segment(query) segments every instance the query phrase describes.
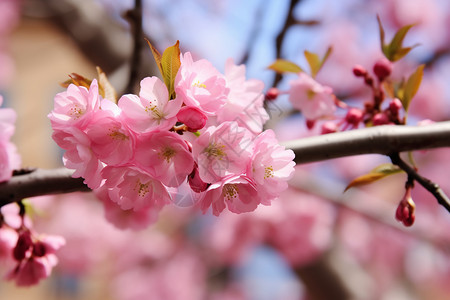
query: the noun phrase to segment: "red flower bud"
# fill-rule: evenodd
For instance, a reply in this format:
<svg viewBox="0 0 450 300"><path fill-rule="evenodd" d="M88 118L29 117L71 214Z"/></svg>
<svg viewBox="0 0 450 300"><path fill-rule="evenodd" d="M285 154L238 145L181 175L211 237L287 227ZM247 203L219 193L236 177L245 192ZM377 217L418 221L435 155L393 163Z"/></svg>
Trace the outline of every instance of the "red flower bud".
<svg viewBox="0 0 450 300"><path fill-rule="evenodd" d="M192 172L188 177L188 181L191 188L194 192L199 193L204 191L208 188L209 184L202 181L199 174L198 167L197 163L195 163L194 168Z"/></svg>
<svg viewBox="0 0 450 300"><path fill-rule="evenodd" d="M177 117L178 121L184 124L188 127L188 130L194 132L201 129L205 126L207 120L207 116L199 109L195 107L187 106L183 106L180 110L177 115Z"/></svg>
<svg viewBox="0 0 450 300"><path fill-rule="evenodd" d="M388 60L385 58L378 60L375 64L373 68L373 70L379 81L382 81L391 74L392 70L392 63Z"/></svg>
<svg viewBox="0 0 450 300"><path fill-rule="evenodd" d="M393 98L389 104L389 110L393 116L397 116L399 112L402 107L402 103L399 99L395 98L394 100Z"/></svg>
<svg viewBox="0 0 450 300"><path fill-rule="evenodd" d="M363 66L359 65L355 65L353 68L353 74L357 77L362 77L366 76L367 72L367 71Z"/></svg>
<svg viewBox="0 0 450 300"><path fill-rule="evenodd" d="M407 188L405 195L399 204L396 211L395 216L396 220L402 223L403 223L403 225L408 227L413 225L413 224L415 220L415 204L411 197L411 189Z"/></svg>
<svg viewBox="0 0 450 300"><path fill-rule="evenodd" d="M357 126L362 120L364 115L362 110L357 108L350 108L347 113L345 119L346 122L354 126Z"/></svg>
<svg viewBox="0 0 450 300"><path fill-rule="evenodd" d="M271 101L276 100L279 95L279 90L277 88L273 87L269 89L266 94L266 100Z"/></svg>
<svg viewBox="0 0 450 300"><path fill-rule="evenodd" d="M375 114L372 120L373 125L376 126L388 124L390 123L390 121L388 117L385 113L379 113Z"/></svg>
<svg viewBox="0 0 450 300"><path fill-rule="evenodd" d="M325 134L337 132L338 129L335 123L331 122L325 122L322 126L321 130L321 134Z"/></svg>
<svg viewBox="0 0 450 300"><path fill-rule="evenodd" d="M315 120L306 120L306 125L309 130L311 130L314 126L316 122Z"/></svg>

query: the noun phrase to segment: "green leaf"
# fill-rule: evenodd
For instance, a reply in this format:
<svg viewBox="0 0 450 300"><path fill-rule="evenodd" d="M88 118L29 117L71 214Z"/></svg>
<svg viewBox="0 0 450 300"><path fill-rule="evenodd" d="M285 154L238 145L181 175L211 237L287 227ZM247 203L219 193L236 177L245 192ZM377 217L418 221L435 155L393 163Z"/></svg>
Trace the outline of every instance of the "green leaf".
<svg viewBox="0 0 450 300"><path fill-rule="evenodd" d="M161 61L162 61L162 57L161 55L155 47L151 44L149 40L146 40L152 52L153 56L155 60L156 65L157 65L159 70L161 74L161 76L164 76Z"/></svg>
<svg viewBox="0 0 450 300"><path fill-rule="evenodd" d="M424 64L420 65L419 65L415 72L411 74L406 83L404 89L403 93L403 97L400 99L405 110L406 111L408 111L410 103L417 92L420 86L422 79L423 75L423 71L425 66Z"/></svg>
<svg viewBox="0 0 450 300"><path fill-rule="evenodd" d="M164 81L168 89L170 99L174 99L175 97L174 84L175 78L178 72L179 68L181 64L180 60L180 56L179 41L177 41L174 45L169 47L163 52L161 60L161 64Z"/></svg>
<svg viewBox="0 0 450 300"><path fill-rule="evenodd" d="M347 186L344 191L344 192L353 187L369 184L388 176L391 175L398 173L403 172L399 167L393 164L389 163L385 163L378 166L372 170L368 173L358 177L351 181Z"/></svg>
<svg viewBox="0 0 450 300"><path fill-rule="evenodd" d="M385 33L379 16L377 14L377 20L379 28L380 33L380 37L381 49L386 58L393 62L398 60L402 58L411 51L414 47L418 46L418 44L408 47L403 47L402 45L405 37L408 32L415 24L406 25L399 29L394 36L389 44L385 44Z"/></svg>
<svg viewBox="0 0 450 300"><path fill-rule="evenodd" d="M377 16L377 20L379 28L380 34L380 39L381 49L384 54L385 52L385 41L384 43L385 38L385 34L380 18L378 14Z"/></svg>
<svg viewBox="0 0 450 300"><path fill-rule="evenodd" d="M326 52L323 58L321 60L317 54L310 52L306 50L304 52L305 57L309 65L311 73L311 77L315 77L323 65L330 55L332 51L332 47L329 47Z"/></svg>
<svg viewBox="0 0 450 300"><path fill-rule="evenodd" d="M304 72L303 71L300 66L290 61L282 59L278 59L267 68L273 70L278 73L283 73L287 72L296 73Z"/></svg>

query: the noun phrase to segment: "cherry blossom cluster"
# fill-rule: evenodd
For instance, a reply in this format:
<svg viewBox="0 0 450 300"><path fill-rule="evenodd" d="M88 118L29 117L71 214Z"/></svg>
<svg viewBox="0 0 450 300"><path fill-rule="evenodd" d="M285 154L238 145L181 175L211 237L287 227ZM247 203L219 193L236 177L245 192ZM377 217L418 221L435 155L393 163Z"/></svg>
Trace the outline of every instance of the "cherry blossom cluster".
<svg viewBox="0 0 450 300"><path fill-rule="evenodd" d="M52 269L57 265L58 261L55 253L59 248L65 244L65 239L60 236L56 236L41 234L37 233L33 228L33 224L29 218L25 216L25 207L22 202L18 204L14 203L2 207L0 213L0 261L5 268L2 268L6 271L3 275L6 280L14 281L17 286L28 286L33 285L50 276Z"/></svg>
<svg viewBox="0 0 450 300"><path fill-rule="evenodd" d="M191 199L205 212L211 207L214 215L218 215L227 207L231 212L239 213L252 211L260 204L268 205L287 187L287 183L294 171L293 152L279 145L272 130L263 131L263 125L269 118L264 108L263 83L257 80L245 80L245 65L236 66L231 59L226 62L224 74L220 73L210 62L204 59L194 61L189 51L180 57L180 66L173 83L174 97L170 93L166 84L157 77L147 77L141 81L139 95L129 94L123 95L117 103L99 95L99 83L94 79L88 88L72 84L63 92L56 95L53 110L49 115L54 132L52 137L60 147L66 150L63 159L65 166L75 170L73 177L83 177L86 183L113 212L107 213L115 223L121 223L120 218L131 215L130 227L141 228L154 221L158 211L167 204L187 197ZM117 207L123 212L117 214Z"/></svg>
<svg viewBox="0 0 450 300"><path fill-rule="evenodd" d="M374 77L363 67L357 64L353 69L354 75L363 79L365 84L371 89L373 95L373 99L364 103L364 108L352 107L336 98L331 87L319 83L316 79L302 71L298 73L298 77L290 81L289 91L283 92L289 95L289 100L293 107L301 112L306 120L307 129L312 129L318 121L323 121L321 125L321 133L324 134L358 128L362 124L369 126L375 126L389 124L405 124L405 119L401 117L400 113L403 108L402 101L394 97L390 100L387 106L381 107L386 97L383 87L384 82L392 74L392 63L384 57L374 63L373 69ZM281 92L275 88L268 91L267 99L275 100ZM347 111L343 116L338 116L337 107Z"/></svg>

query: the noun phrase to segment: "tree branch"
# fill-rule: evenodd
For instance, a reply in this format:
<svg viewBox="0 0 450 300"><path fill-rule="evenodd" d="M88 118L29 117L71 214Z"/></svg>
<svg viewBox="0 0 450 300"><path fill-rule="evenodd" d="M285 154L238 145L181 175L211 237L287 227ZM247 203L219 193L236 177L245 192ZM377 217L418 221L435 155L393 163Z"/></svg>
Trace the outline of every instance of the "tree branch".
<svg viewBox="0 0 450 300"><path fill-rule="evenodd" d="M450 147L450 121L423 126L408 126L388 125L304 138L282 143L286 147L292 149L296 155L295 160L297 164L301 164L348 156L364 154L374 154L391 155L398 152L437 148L442 147ZM10 181L0 184L0 207L6 204L30 197L49 194L66 193L77 191L89 191L80 178L75 179L71 177L73 171L65 169L46 170L38 169L28 174L13 176Z"/></svg>
<svg viewBox="0 0 450 300"><path fill-rule="evenodd" d="M141 58L141 51L143 43L143 39L142 16L142 0L135 0L135 5L134 9L127 11L126 17L130 24L133 32L133 37L134 43L133 54L131 58L130 67L130 71L129 80L126 88L125 93L133 93L138 82L138 77L139 73Z"/></svg>
<svg viewBox="0 0 450 300"><path fill-rule="evenodd" d="M365 154L374 154L391 155L392 153L417 150L430 149L444 147L450 147L450 121L446 121L423 126L409 126L387 125L329 134L305 138L281 143L286 147L293 150L296 156L295 160L297 164L301 164L349 156Z"/></svg>
<svg viewBox="0 0 450 300"><path fill-rule="evenodd" d="M83 182L83 178L72 178L73 170L62 168L57 169L46 170L42 169L36 169L29 173L13 176L8 182L0 183L0 207L13 202L17 202L25 198L53 194L68 193L78 191L91 191Z"/></svg>
<svg viewBox="0 0 450 300"><path fill-rule="evenodd" d="M395 153L390 155L391 160L393 164L397 165L399 167L408 174L408 177L413 179L423 186L426 189L436 198L439 204L445 207L448 212L450 212L450 200L445 194L439 186L439 185L433 182L428 179L423 177L414 169L401 159L398 153Z"/></svg>

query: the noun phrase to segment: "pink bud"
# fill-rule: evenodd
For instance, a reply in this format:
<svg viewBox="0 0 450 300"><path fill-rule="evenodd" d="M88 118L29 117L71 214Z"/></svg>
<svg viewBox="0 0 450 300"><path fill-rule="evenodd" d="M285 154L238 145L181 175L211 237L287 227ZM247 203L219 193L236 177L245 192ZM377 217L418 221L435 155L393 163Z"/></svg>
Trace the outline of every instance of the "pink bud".
<svg viewBox="0 0 450 300"><path fill-rule="evenodd" d="M397 116L399 112L402 107L402 102L397 98L394 99L393 98L389 104L389 109L392 114L392 115Z"/></svg>
<svg viewBox="0 0 450 300"><path fill-rule="evenodd" d="M391 74L392 70L392 63L388 60L386 58L382 58L376 62L373 68L373 70L379 81L382 81Z"/></svg>
<svg viewBox="0 0 450 300"><path fill-rule="evenodd" d="M350 108L347 113L345 118L346 122L352 125L356 126L362 121L363 115L363 111L357 108Z"/></svg>
<svg viewBox="0 0 450 300"><path fill-rule="evenodd" d="M279 90L277 88L273 87L269 89L266 94L266 100L272 101L276 99L279 95Z"/></svg>
<svg viewBox="0 0 450 300"><path fill-rule="evenodd" d="M19 261L23 260L26 256L26 252L30 249L33 243L31 238L31 234L28 230L20 234L15 247L13 250L13 255L16 260Z"/></svg>
<svg viewBox="0 0 450 300"><path fill-rule="evenodd" d="M188 177L188 181L191 188L194 192L199 193L205 191L208 187L210 185L202 181L199 174L198 167L197 163L195 163L194 168L192 172Z"/></svg>
<svg viewBox="0 0 450 300"><path fill-rule="evenodd" d="M178 121L184 124L188 127L188 130L194 132L201 129L205 126L207 120L207 116L199 109L195 107L189 106L185 106L180 109L180 110L177 115L177 117Z"/></svg>
<svg viewBox="0 0 450 300"><path fill-rule="evenodd" d="M411 188L407 188L405 195L399 204L397 208L395 216L396 220L403 223L403 225L408 227L413 225L413 224L415 220L415 204L411 197Z"/></svg>
<svg viewBox="0 0 450 300"><path fill-rule="evenodd" d="M316 121L314 120L306 120L306 125L309 130L311 130L314 126Z"/></svg>
<svg viewBox="0 0 450 300"><path fill-rule="evenodd" d="M355 65L353 68L353 74L357 77L364 77L367 73L367 71L363 66L359 65Z"/></svg>
<svg viewBox="0 0 450 300"><path fill-rule="evenodd" d="M378 113L376 114L375 114L372 120L373 125L375 126L384 125L390 123L388 116L384 113Z"/></svg>
<svg viewBox="0 0 450 300"><path fill-rule="evenodd" d="M321 134L325 134L332 133L336 132L338 129L335 123L331 122L325 122L322 126L321 130Z"/></svg>

